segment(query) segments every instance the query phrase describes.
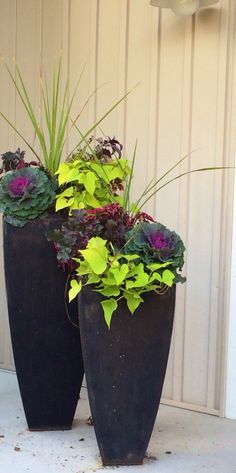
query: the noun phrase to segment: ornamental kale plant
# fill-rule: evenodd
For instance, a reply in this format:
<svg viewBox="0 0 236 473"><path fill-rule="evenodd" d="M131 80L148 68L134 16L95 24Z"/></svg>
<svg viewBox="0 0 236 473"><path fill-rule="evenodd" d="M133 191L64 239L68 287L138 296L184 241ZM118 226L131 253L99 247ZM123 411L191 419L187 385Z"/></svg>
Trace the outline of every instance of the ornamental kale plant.
<svg viewBox="0 0 236 473"><path fill-rule="evenodd" d="M177 271L182 269L184 262L184 257L183 257L185 248L181 239L175 232L169 230L163 225L159 223L148 223L142 222L127 232L126 237L127 243L124 248L125 253L135 253L139 254L140 262L141 260L144 264L157 263L163 263L167 261L171 261L171 268L175 276L174 282L186 282Z"/></svg>
<svg viewBox="0 0 236 473"><path fill-rule="evenodd" d="M25 225L27 221L41 216L50 206L53 202L55 198L55 189L56 185L55 180L49 177L42 168L23 167L25 168L8 171L2 178L0 182L0 211L5 214L7 222L14 226L21 227Z"/></svg>

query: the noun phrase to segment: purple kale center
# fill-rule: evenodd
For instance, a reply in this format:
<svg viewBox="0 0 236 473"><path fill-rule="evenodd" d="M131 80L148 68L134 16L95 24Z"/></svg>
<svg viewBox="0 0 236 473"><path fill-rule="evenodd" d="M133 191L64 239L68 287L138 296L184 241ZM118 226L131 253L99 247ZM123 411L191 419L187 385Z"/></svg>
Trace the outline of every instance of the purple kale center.
<svg viewBox="0 0 236 473"><path fill-rule="evenodd" d="M32 179L28 177L24 176L20 176L10 181L9 186L9 190L12 195L16 197L20 197L24 195L27 191L28 190L30 190L32 182Z"/></svg>
<svg viewBox="0 0 236 473"><path fill-rule="evenodd" d="M157 230L159 231L154 231L149 237L149 243L152 248L159 251L161 255L161 256L164 260L168 259L172 255L175 250L175 241L174 237L165 231Z"/></svg>
<svg viewBox="0 0 236 473"><path fill-rule="evenodd" d="M168 246L168 242L167 242L165 237L163 233L164 232L159 231L158 232L154 232L150 237L150 241L152 246L156 249L162 249L167 246Z"/></svg>

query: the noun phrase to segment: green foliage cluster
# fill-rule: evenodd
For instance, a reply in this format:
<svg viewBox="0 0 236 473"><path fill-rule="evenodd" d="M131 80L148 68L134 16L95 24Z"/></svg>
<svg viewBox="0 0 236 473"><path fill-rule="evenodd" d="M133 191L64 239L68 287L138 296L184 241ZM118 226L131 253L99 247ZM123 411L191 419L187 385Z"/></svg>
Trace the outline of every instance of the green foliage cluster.
<svg viewBox="0 0 236 473"><path fill-rule="evenodd" d="M81 290L84 284L93 285L95 290L105 297L101 304L103 308L106 323L109 329L110 327L112 316L117 307L119 300L124 298L131 313L133 313L143 301L142 294L147 292L154 291L160 294L173 285L175 274L167 267L171 266L171 260L164 263L153 263L145 265L139 261L139 254L131 254L115 253L111 245L107 245L107 241L99 237L92 237L88 243L86 249L80 251L81 256L75 259L78 265L76 272L76 278L72 279L69 294L70 301L76 297Z"/></svg>

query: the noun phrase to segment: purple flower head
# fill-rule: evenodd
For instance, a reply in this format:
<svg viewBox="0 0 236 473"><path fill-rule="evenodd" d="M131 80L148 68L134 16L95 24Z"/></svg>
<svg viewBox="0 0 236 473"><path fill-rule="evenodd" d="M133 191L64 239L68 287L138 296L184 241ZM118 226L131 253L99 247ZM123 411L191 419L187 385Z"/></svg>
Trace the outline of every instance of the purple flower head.
<svg viewBox="0 0 236 473"><path fill-rule="evenodd" d="M23 196L26 192L32 188L32 180L30 177L24 176L17 176L17 177L9 182L9 191L12 195L14 197L19 197Z"/></svg>

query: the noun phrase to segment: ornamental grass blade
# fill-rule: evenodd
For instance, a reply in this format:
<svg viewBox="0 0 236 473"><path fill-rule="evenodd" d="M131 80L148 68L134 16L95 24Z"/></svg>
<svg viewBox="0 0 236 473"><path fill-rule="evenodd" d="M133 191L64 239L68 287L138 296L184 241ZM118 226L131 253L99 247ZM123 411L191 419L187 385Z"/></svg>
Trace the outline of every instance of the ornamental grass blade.
<svg viewBox="0 0 236 473"><path fill-rule="evenodd" d="M218 167L210 167L200 168L184 172L173 178L162 185L151 194L142 204L139 210L141 210L148 201L162 189L171 183L183 177L184 176L194 173L201 172L209 171L224 170L231 169L235 169L235 167L233 166L220 166Z"/></svg>
<svg viewBox="0 0 236 473"><path fill-rule="evenodd" d="M49 100L48 87L47 81L45 78L45 91L43 85L41 91L44 104L44 110L46 121L47 128L49 139L49 153L47 161L47 167L52 175L55 173L58 168L61 158L63 148L58 146L59 139L63 142L65 131L61 134L61 124L64 119L64 110L68 92L68 79L66 82L63 97L62 105L59 111L59 93L61 78L61 59L56 70L54 67L53 83L52 96L51 104ZM60 124L57 126L58 122Z"/></svg>
<svg viewBox="0 0 236 473"><path fill-rule="evenodd" d="M185 160L188 158L190 158L193 153L197 151L198 150L194 150L189 153L185 155L179 160L170 168L159 178L158 178L148 190L149 191L144 191L143 195L145 195L148 193L160 182L169 174L180 164Z"/></svg>
<svg viewBox="0 0 236 473"><path fill-rule="evenodd" d="M139 208L139 205L142 200L150 191L156 187L159 182L160 182L169 174L180 164L186 159L191 157L192 153L196 152L198 150L194 150L189 153L185 155L181 158L170 168L159 178L154 182L154 178L150 181L142 193L139 198L134 204L136 208Z"/></svg>
<svg viewBox="0 0 236 473"><path fill-rule="evenodd" d="M131 165L131 169L130 174L128 177L127 183L125 189L123 201L123 207L126 212L131 210L129 209L130 203L130 195L131 183L133 178L133 174L136 157L137 147L137 141L136 139L133 155Z"/></svg>
<svg viewBox="0 0 236 473"><path fill-rule="evenodd" d="M47 82L45 79L45 87L41 81L41 95L43 103L43 109L46 127L49 140L49 149L48 149L45 135L36 116L22 76L18 66L16 64L16 78L15 78L6 63L5 66L10 77L33 127L36 136L39 141L40 146L43 156L46 169L53 175L58 168L66 140L65 137L67 124L68 124L71 110L85 66L82 71L78 80L71 99L67 106L68 94L68 80L66 81L61 108L60 104L61 64L61 59L58 65L54 70L52 88L52 98L50 102L49 98ZM23 140L41 163L41 161L38 155L30 144L3 113L0 114L14 130Z"/></svg>
<svg viewBox="0 0 236 473"><path fill-rule="evenodd" d="M47 128L49 132L49 138L51 134L51 123L50 110L48 96L46 92L43 87L43 83L41 81L41 96L43 100L44 111L46 122Z"/></svg>
<svg viewBox="0 0 236 473"><path fill-rule="evenodd" d="M57 157L55 161L55 172L58 168L61 160L61 155L63 151L66 141L65 137L66 131L66 127L70 119L70 114L76 95L83 74L85 69L85 65L82 70L73 92L71 99L67 108L66 110L66 103L68 96L68 88L69 84L67 80L62 103L62 107L60 121L58 129L58 132L56 144L56 155Z"/></svg>
<svg viewBox="0 0 236 473"><path fill-rule="evenodd" d="M41 131L35 115L28 95L21 75L18 66L16 66L16 71L21 84L22 90L21 90L16 81L14 77L6 63L5 62L5 66L18 94L23 105L30 119L36 134L40 142L42 150L46 151L45 150L45 143L42 131ZM25 143L34 154L41 163L40 158L29 143L12 123L7 118L2 112L1 115L21 138L22 138Z"/></svg>
<svg viewBox="0 0 236 473"><path fill-rule="evenodd" d="M42 163L39 156L35 151L34 149L30 144L16 128L2 112L0 112L0 114L2 117L10 126L24 142L29 148L36 157L41 164L43 164Z"/></svg>
<svg viewBox="0 0 236 473"><path fill-rule="evenodd" d="M82 108L76 117L72 120L71 119L72 123L69 131L71 131L71 130L80 117L84 109L85 109L89 102L92 98L98 91L99 90L106 85L107 85L107 82L103 84L95 89L89 96L82 107Z"/></svg>
<svg viewBox="0 0 236 473"><path fill-rule="evenodd" d="M56 149L55 151L56 157L54 161L54 172L56 172L59 166L61 159L61 157L64 147L66 141L65 136L67 123L68 123L69 114L68 112L68 117L66 117L65 108L68 95L68 82L67 80L64 92L62 105L58 130L56 142Z"/></svg>
<svg viewBox="0 0 236 473"><path fill-rule="evenodd" d="M78 142L68 156L68 158L74 153L77 148L81 145L85 138L87 138L94 130L117 106L123 101L124 101L131 92L132 91L128 91L125 95L114 104L98 121L86 132L83 139ZM137 87L136 85L135 87Z"/></svg>
<svg viewBox="0 0 236 473"><path fill-rule="evenodd" d="M8 69L17 91L27 112L40 143L43 152L44 158L44 160L46 155L47 157L47 150L44 135L40 127L35 114L28 94L22 77L19 69L17 65L16 66L16 71L18 75L22 89L21 93L20 89L12 75Z"/></svg>
<svg viewBox="0 0 236 473"><path fill-rule="evenodd" d="M59 94L59 90L61 74L61 59L59 62L58 69L57 73L54 67L53 84L52 100L51 121L51 132L50 141L49 160L50 170L53 175L56 170L55 167L55 158L56 160L55 147L56 136L57 126L58 102Z"/></svg>
<svg viewBox="0 0 236 473"><path fill-rule="evenodd" d="M152 178L149 182L144 190L141 194L139 198L136 202L132 204L137 210L138 213L139 208L139 204L142 200L144 196L148 193L151 188L152 184L154 180L154 178Z"/></svg>

